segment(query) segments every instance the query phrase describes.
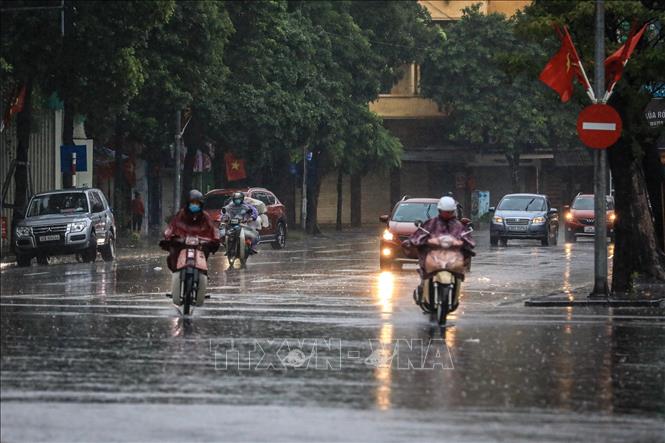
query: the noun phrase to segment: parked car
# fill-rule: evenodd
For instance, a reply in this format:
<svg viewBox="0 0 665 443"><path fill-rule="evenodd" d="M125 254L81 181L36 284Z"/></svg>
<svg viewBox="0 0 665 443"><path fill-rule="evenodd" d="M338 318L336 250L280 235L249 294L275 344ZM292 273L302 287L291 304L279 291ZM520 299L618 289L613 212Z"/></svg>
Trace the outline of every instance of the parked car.
<svg viewBox="0 0 665 443"><path fill-rule="evenodd" d="M112 261L115 257L116 226L113 214L102 191L94 188L74 188L46 192L34 195L28 203L26 217L18 222L15 231L15 241L17 264L21 266L29 266L35 256L39 264L48 264L49 257L59 255L76 254L86 262L95 262L98 250L105 261Z"/></svg>
<svg viewBox="0 0 665 443"><path fill-rule="evenodd" d="M287 238L288 229L286 213L285 207L273 193L265 188L251 187L252 188L234 189L218 189L209 191L205 196L205 210L217 223L221 223L221 209L230 202L231 196L234 192L239 191L243 192L246 196L261 201L266 205L268 222L268 226L263 228L259 231L260 235L260 243L270 243L274 249L281 249L285 247Z"/></svg>
<svg viewBox="0 0 665 443"><path fill-rule="evenodd" d="M558 209L552 208L547 196L536 194L510 194L503 197L496 208L491 207L489 211L493 214L490 226L490 244L496 247L500 242L504 247L510 239L540 239L543 246L557 245L559 222Z"/></svg>
<svg viewBox="0 0 665 443"><path fill-rule="evenodd" d="M595 229L594 194L583 194L579 193L575 198L570 206L564 206L565 232L565 238L566 242L575 242L578 237L587 236L592 238L595 234ZM607 196L607 236L612 239L614 238L614 227L616 216L614 209L614 200L612 196Z"/></svg>
<svg viewBox="0 0 665 443"><path fill-rule="evenodd" d="M439 214L437 208L438 199L428 198L407 198L405 197L394 206L391 215L383 215L379 218L381 222L386 224L386 228L382 233L380 243L380 266L381 270L386 270L396 268L401 268L404 263L417 263L417 260L407 258L403 253L401 247L401 243L409 237L417 228L414 223L417 220L425 221Z"/></svg>

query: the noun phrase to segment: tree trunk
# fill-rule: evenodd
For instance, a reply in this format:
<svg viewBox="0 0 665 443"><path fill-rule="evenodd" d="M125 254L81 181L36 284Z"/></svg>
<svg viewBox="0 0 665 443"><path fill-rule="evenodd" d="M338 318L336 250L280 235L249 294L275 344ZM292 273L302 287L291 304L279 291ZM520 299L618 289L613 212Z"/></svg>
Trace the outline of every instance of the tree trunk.
<svg viewBox="0 0 665 443"><path fill-rule="evenodd" d="M507 154L506 157L508 161L510 170L511 184L512 192L516 193L521 192L520 162L520 156L517 152L513 154Z"/></svg>
<svg viewBox="0 0 665 443"><path fill-rule="evenodd" d="M397 167L391 168L390 179L390 198L391 206L388 210L392 210L392 207L402 198L401 191L401 168Z"/></svg>
<svg viewBox="0 0 665 443"><path fill-rule="evenodd" d="M74 145L73 136L73 118L74 114L70 100L65 99L63 111L63 122L62 145ZM72 172L68 171L62 173L62 182L63 188L68 188L73 186L73 177Z"/></svg>
<svg viewBox="0 0 665 443"><path fill-rule="evenodd" d="M307 179L307 211L306 230L308 234L320 234L320 229L318 225L318 209L319 197L321 186L321 180L319 172L321 169L319 164L320 160L320 154L315 152L311 161L308 166Z"/></svg>
<svg viewBox="0 0 665 443"><path fill-rule="evenodd" d="M274 192L278 199L285 207L287 218L287 223L291 226L296 226L296 210L295 191L296 181L294 175L290 173L289 168L290 161L287 155L278 155L273 157L273 168L269 178L266 182L268 189Z"/></svg>
<svg viewBox="0 0 665 443"><path fill-rule="evenodd" d="M351 177L350 187L351 201L350 210L351 208L351 225L354 227L362 227L362 176L359 174L353 174Z"/></svg>
<svg viewBox="0 0 665 443"><path fill-rule="evenodd" d="M28 79L25 86L26 88L23 109L17 114L16 127L18 143L16 153L16 168L14 176L15 190L13 213L12 219L14 222L24 218L25 212L25 208L28 198L28 180L27 167L32 119L32 79Z"/></svg>
<svg viewBox="0 0 665 443"><path fill-rule="evenodd" d="M343 206L343 180L344 176L343 172L340 168L338 171L337 184L337 201L336 224L336 231L342 231Z"/></svg>
<svg viewBox="0 0 665 443"><path fill-rule="evenodd" d="M185 156L184 161L182 172L181 202L185 202L187 200L189 192L193 186L193 173L194 165L196 157L196 150L197 149L188 144Z"/></svg>
<svg viewBox="0 0 665 443"><path fill-rule="evenodd" d="M629 144L619 143L610 150L610 162L615 184L615 205L617 217L615 228L615 246L613 266L612 293L616 296L624 296L630 294L636 282L655 280L665 282L665 260L654 225L652 208L642 165L635 157Z"/></svg>
<svg viewBox="0 0 665 443"><path fill-rule="evenodd" d="M123 156L124 156L124 146L126 142L125 137L124 123L121 116L117 116L115 126L115 157L114 180L113 201L114 213L117 220L116 225L121 229L128 229L130 222L129 213L128 190L127 181L125 176Z"/></svg>
<svg viewBox="0 0 665 443"><path fill-rule="evenodd" d="M665 167L660 161L660 157L654 141L653 145L645 148L645 155L642 164L643 165L647 188L653 213L654 221L654 228L658 240L658 244L661 250L665 247L663 211L664 210L663 203L662 187L665 182Z"/></svg>
<svg viewBox="0 0 665 443"><path fill-rule="evenodd" d="M226 185L224 154L225 154L225 149L219 145L215 145L214 152L215 157L212 165L213 179L214 187L218 189L223 189Z"/></svg>

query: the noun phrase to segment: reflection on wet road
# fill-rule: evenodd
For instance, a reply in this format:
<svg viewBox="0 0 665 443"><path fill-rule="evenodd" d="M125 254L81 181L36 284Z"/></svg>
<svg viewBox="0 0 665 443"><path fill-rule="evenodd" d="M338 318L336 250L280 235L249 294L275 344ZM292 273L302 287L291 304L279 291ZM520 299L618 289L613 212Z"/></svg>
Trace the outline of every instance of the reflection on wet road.
<svg viewBox="0 0 665 443"><path fill-rule="evenodd" d="M127 252L115 263L77 264L69 263L2 270L1 319L2 440L219 440L221 431L230 440L403 440L411 437L431 440L445 434L453 440L557 441L585 439L591 441L662 441L665 412L665 318L662 311L624 308L525 308L524 299L561 289L569 291L589 284L593 266L592 241L547 248L526 242L490 250L481 232L478 255L467 281L459 310L450 317L451 326L441 333L413 303L411 293L418 280L414 270L379 273L376 238L355 233L293 242L283 251L264 250L250 262L248 270L227 270L223 257L212 258L209 288L212 298L189 319L182 319L164 296L170 279L159 250ZM194 417L179 426L164 424L180 414L197 414L203 404L202 416L215 415L215 424L203 425ZM82 414L91 418L78 425L74 438L61 425ZM262 417L269 426L251 427L250 417ZM119 431L111 416L128 424ZM155 433L155 425L172 431Z"/></svg>

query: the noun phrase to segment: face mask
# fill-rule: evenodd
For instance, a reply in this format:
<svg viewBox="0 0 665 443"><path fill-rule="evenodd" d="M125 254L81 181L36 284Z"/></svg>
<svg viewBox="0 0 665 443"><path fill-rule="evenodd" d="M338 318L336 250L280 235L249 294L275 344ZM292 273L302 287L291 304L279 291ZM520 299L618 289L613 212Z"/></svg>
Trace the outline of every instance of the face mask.
<svg viewBox="0 0 665 443"><path fill-rule="evenodd" d="M234 199L233 202L235 205L239 205L243 202L242 201L238 199Z"/></svg>
<svg viewBox="0 0 665 443"><path fill-rule="evenodd" d="M453 211L439 211L439 214L440 218L447 221L448 220L455 218L455 212Z"/></svg>
<svg viewBox="0 0 665 443"><path fill-rule="evenodd" d="M197 213L201 211L201 209L200 205L192 203L190 203L189 206L189 211L193 213Z"/></svg>

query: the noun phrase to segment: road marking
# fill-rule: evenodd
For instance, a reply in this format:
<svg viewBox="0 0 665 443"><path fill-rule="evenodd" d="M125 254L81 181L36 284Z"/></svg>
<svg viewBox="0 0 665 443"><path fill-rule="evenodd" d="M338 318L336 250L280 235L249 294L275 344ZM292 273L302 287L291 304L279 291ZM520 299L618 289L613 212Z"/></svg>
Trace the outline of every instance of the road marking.
<svg viewBox="0 0 665 443"><path fill-rule="evenodd" d="M616 124L614 123L607 123L587 122L583 122L582 129L588 130L611 131L616 131Z"/></svg>

